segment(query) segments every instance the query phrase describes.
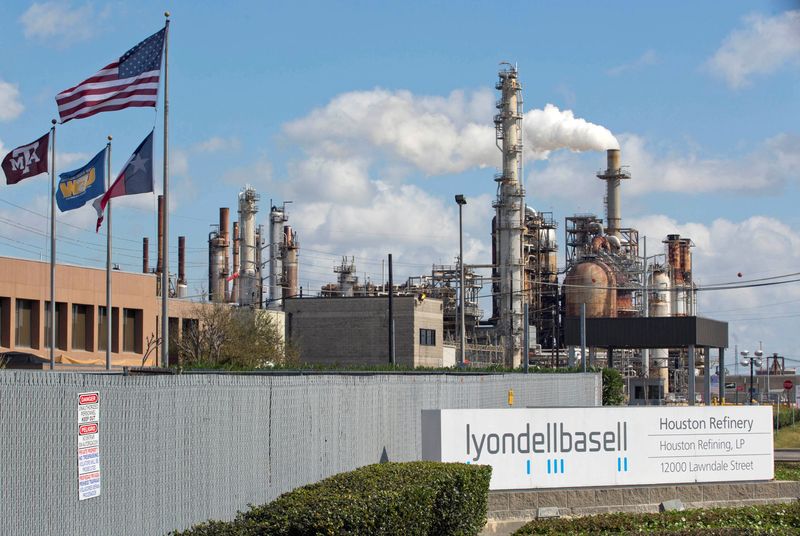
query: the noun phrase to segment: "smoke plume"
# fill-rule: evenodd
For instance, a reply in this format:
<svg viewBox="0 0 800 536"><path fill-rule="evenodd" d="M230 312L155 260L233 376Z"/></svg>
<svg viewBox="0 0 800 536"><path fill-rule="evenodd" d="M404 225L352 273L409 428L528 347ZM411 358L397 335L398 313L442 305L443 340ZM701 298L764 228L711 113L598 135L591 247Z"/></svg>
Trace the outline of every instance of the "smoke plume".
<svg viewBox="0 0 800 536"><path fill-rule="evenodd" d="M526 159L532 159L543 160L548 158L550 152L557 149L568 149L575 152L590 151L604 151L608 149L619 149L619 143L612 133L605 127L591 123L581 118L576 118L571 110L560 110L556 105L548 104L543 108L526 111L523 121L523 130Z"/></svg>

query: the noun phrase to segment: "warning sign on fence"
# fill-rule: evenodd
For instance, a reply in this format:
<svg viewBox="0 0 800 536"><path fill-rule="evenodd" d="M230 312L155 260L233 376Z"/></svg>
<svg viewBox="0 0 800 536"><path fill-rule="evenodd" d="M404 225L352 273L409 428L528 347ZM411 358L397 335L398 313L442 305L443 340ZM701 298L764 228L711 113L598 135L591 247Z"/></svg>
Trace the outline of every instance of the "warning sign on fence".
<svg viewBox="0 0 800 536"><path fill-rule="evenodd" d="M79 501L94 497L99 496L101 491L100 451L100 399L98 392L78 393L78 427L77 454Z"/></svg>

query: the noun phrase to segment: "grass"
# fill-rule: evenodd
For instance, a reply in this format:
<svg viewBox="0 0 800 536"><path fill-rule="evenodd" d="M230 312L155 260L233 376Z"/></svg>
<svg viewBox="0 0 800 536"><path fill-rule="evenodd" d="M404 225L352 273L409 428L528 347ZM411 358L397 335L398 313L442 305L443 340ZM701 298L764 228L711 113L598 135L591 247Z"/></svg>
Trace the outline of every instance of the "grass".
<svg viewBox="0 0 800 536"><path fill-rule="evenodd" d="M800 422L794 425L783 427L779 430L775 431L774 438L774 448L800 448Z"/></svg>

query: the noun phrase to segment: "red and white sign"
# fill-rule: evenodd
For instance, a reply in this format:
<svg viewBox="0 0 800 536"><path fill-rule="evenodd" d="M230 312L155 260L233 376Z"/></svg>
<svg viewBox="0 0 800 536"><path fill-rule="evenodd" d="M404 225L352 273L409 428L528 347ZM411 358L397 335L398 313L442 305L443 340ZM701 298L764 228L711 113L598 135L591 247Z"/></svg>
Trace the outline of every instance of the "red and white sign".
<svg viewBox="0 0 800 536"><path fill-rule="evenodd" d="M783 384L784 389L789 390L793 387L793 382L790 380L785 380Z"/></svg>
<svg viewBox="0 0 800 536"><path fill-rule="evenodd" d="M77 456L79 495L79 501L99 496L101 491L100 450L100 430L99 426L100 408L100 398L98 392L78 393L78 419Z"/></svg>
<svg viewBox="0 0 800 536"><path fill-rule="evenodd" d="M100 403L99 393L95 392L79 394L78 409L78 423L80 424L94 422L99 422L99 401Z"/></svg>

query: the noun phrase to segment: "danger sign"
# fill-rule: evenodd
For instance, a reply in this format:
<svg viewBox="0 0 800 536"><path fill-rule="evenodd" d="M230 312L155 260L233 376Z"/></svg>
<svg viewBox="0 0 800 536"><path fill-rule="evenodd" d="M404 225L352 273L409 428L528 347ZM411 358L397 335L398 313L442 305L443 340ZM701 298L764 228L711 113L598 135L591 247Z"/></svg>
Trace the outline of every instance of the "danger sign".
<svg viewBox="0 0 800 536"><path fill-rule="evenodd" d="M77 457L79 500L83 500L99 496L101 491L100 446L100 431L99 427L100 411L100 399L99 392L78 393L78 414Z"/></svg>

